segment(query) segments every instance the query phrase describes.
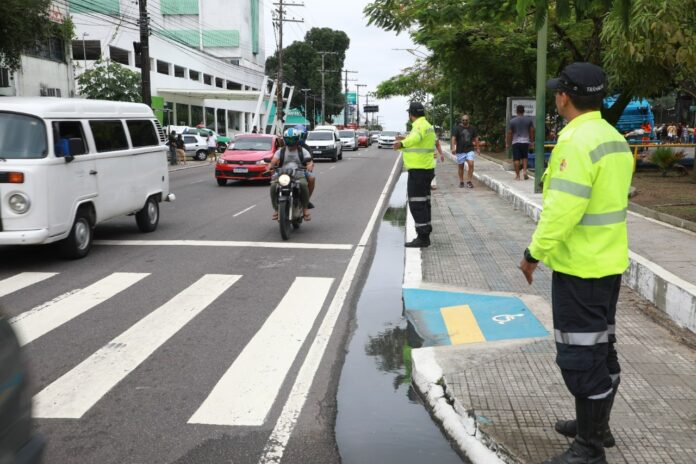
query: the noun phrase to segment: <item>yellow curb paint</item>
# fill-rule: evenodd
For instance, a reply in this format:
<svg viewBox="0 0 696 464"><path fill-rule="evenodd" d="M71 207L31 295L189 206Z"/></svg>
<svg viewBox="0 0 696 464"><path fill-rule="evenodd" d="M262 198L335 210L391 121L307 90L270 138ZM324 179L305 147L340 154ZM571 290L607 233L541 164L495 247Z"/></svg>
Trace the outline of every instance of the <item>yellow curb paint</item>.
<svg viewBox="0 0 696 464"><path fill-rule="evenodd" d="M485 342L485 337L481 331L471 309L468 305L462 305L440 308L441 314L447 328L450 339L452 345L481 342Z"/></svg>

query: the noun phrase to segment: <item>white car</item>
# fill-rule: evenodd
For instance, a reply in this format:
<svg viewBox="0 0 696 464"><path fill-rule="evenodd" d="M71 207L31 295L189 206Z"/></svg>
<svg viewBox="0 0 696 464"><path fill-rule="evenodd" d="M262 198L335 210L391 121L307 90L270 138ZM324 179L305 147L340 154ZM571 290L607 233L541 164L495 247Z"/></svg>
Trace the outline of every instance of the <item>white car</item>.
<svg viewBox="0 0 696 464"><path fill-rule="evenodd" d="M342 145L344 149L349 149L354 151L358 150L358 143L357 132L351 129L349 130L340 130L339 135Z"/></svg>
<svg viewBox="0 0 696 464"><path fill-rule="evenodd" d="M208 151L207 140L203 137L199 135L191 133L186 133L181 137L184 139L186 158L192 158L199 161L204 161L208 155Z"/></svg>
<svg viewBox="0 0 696 464"><path fill-rule="evenodd" d="M330 158L333 162L342 159L342 144L337 134L333 131L323 130L313 131L308 133L305 144L313 159L322 158Z"/></svg>
<svg viewBox="0 0 696 464"><path fill-rule="evenodd" d="M380 135L378 141L378 148L382 148L385 147L389 148L393 148L395 143L398 132L394 131L383 131Z"/></svg>

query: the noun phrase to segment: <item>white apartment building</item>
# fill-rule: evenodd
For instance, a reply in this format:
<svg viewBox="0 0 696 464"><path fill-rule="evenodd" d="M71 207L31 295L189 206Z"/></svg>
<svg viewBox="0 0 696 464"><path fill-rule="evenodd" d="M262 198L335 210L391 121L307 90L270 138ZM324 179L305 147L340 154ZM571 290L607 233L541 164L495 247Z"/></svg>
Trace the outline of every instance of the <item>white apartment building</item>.
<svg viewBox="0 0 696 464"><path fill-rule="evenodd" d="M35 47L25 51L21 58L21 69L16 72L11 72L7 69L0 67L0 96L24 96L28 97L45 96L72 97L75 93L75 82L73 69L71 65L70 48L61 37L51 37L37 43ZM57 1L52 4L50 12L50 19L57 23L63 23L68 13L67 5L63 2Z"/></svg>
<svg viewBox="0 0 696 464"><path fill-rule="evenodd" d="M259 93L265 90L264 14L262 0L147 0L150 34L151 89L153 97L153 108L163 104L165 111L164 123L176 125L204 125L222 135L228 135L251 130L253 116L258 110ZM90 68L97 59L109 59L139 72L140 60L134 49L134 43L140 41L138 2L131 0L63 0L67 4L76 29L76 38L71 45L76 75Z"/></svg>

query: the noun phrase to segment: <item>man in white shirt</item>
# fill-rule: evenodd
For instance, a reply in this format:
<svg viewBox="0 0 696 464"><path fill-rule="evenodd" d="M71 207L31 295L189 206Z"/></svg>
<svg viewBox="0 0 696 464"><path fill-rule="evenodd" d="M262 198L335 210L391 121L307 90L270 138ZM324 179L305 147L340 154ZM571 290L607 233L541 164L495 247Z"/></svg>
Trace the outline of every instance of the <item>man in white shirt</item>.
<svg viewBox="0 0 696 464"><path fill-rule="evenodd" d="M214 132L210 131L207 138L209 164L216 162L217 158L216 154L217 152L217 138Z"/></svg>

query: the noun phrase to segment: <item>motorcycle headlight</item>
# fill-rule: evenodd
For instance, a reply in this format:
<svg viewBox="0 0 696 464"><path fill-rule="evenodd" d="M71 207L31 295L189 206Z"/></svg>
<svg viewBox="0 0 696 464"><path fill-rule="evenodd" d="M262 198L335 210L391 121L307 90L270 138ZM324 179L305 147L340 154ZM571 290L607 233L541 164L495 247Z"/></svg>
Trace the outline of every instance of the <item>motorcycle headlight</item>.
<svg viewBox="0 0 696 464"><path fill-rule="evenodd" d="M28 211L30 207L30 203L29 199L25 194L15 193L10 196L8 200L9 205L12 210L13 211L18 214L23 214Z"/></svg>
<svg viewBox="0 0 696 464"><path fill-rule="evenodd" d="M278 182L279 184L284 187L288 186L290 184L291 180L290 176L286 174L283 174L279 177Z"/></svg>

